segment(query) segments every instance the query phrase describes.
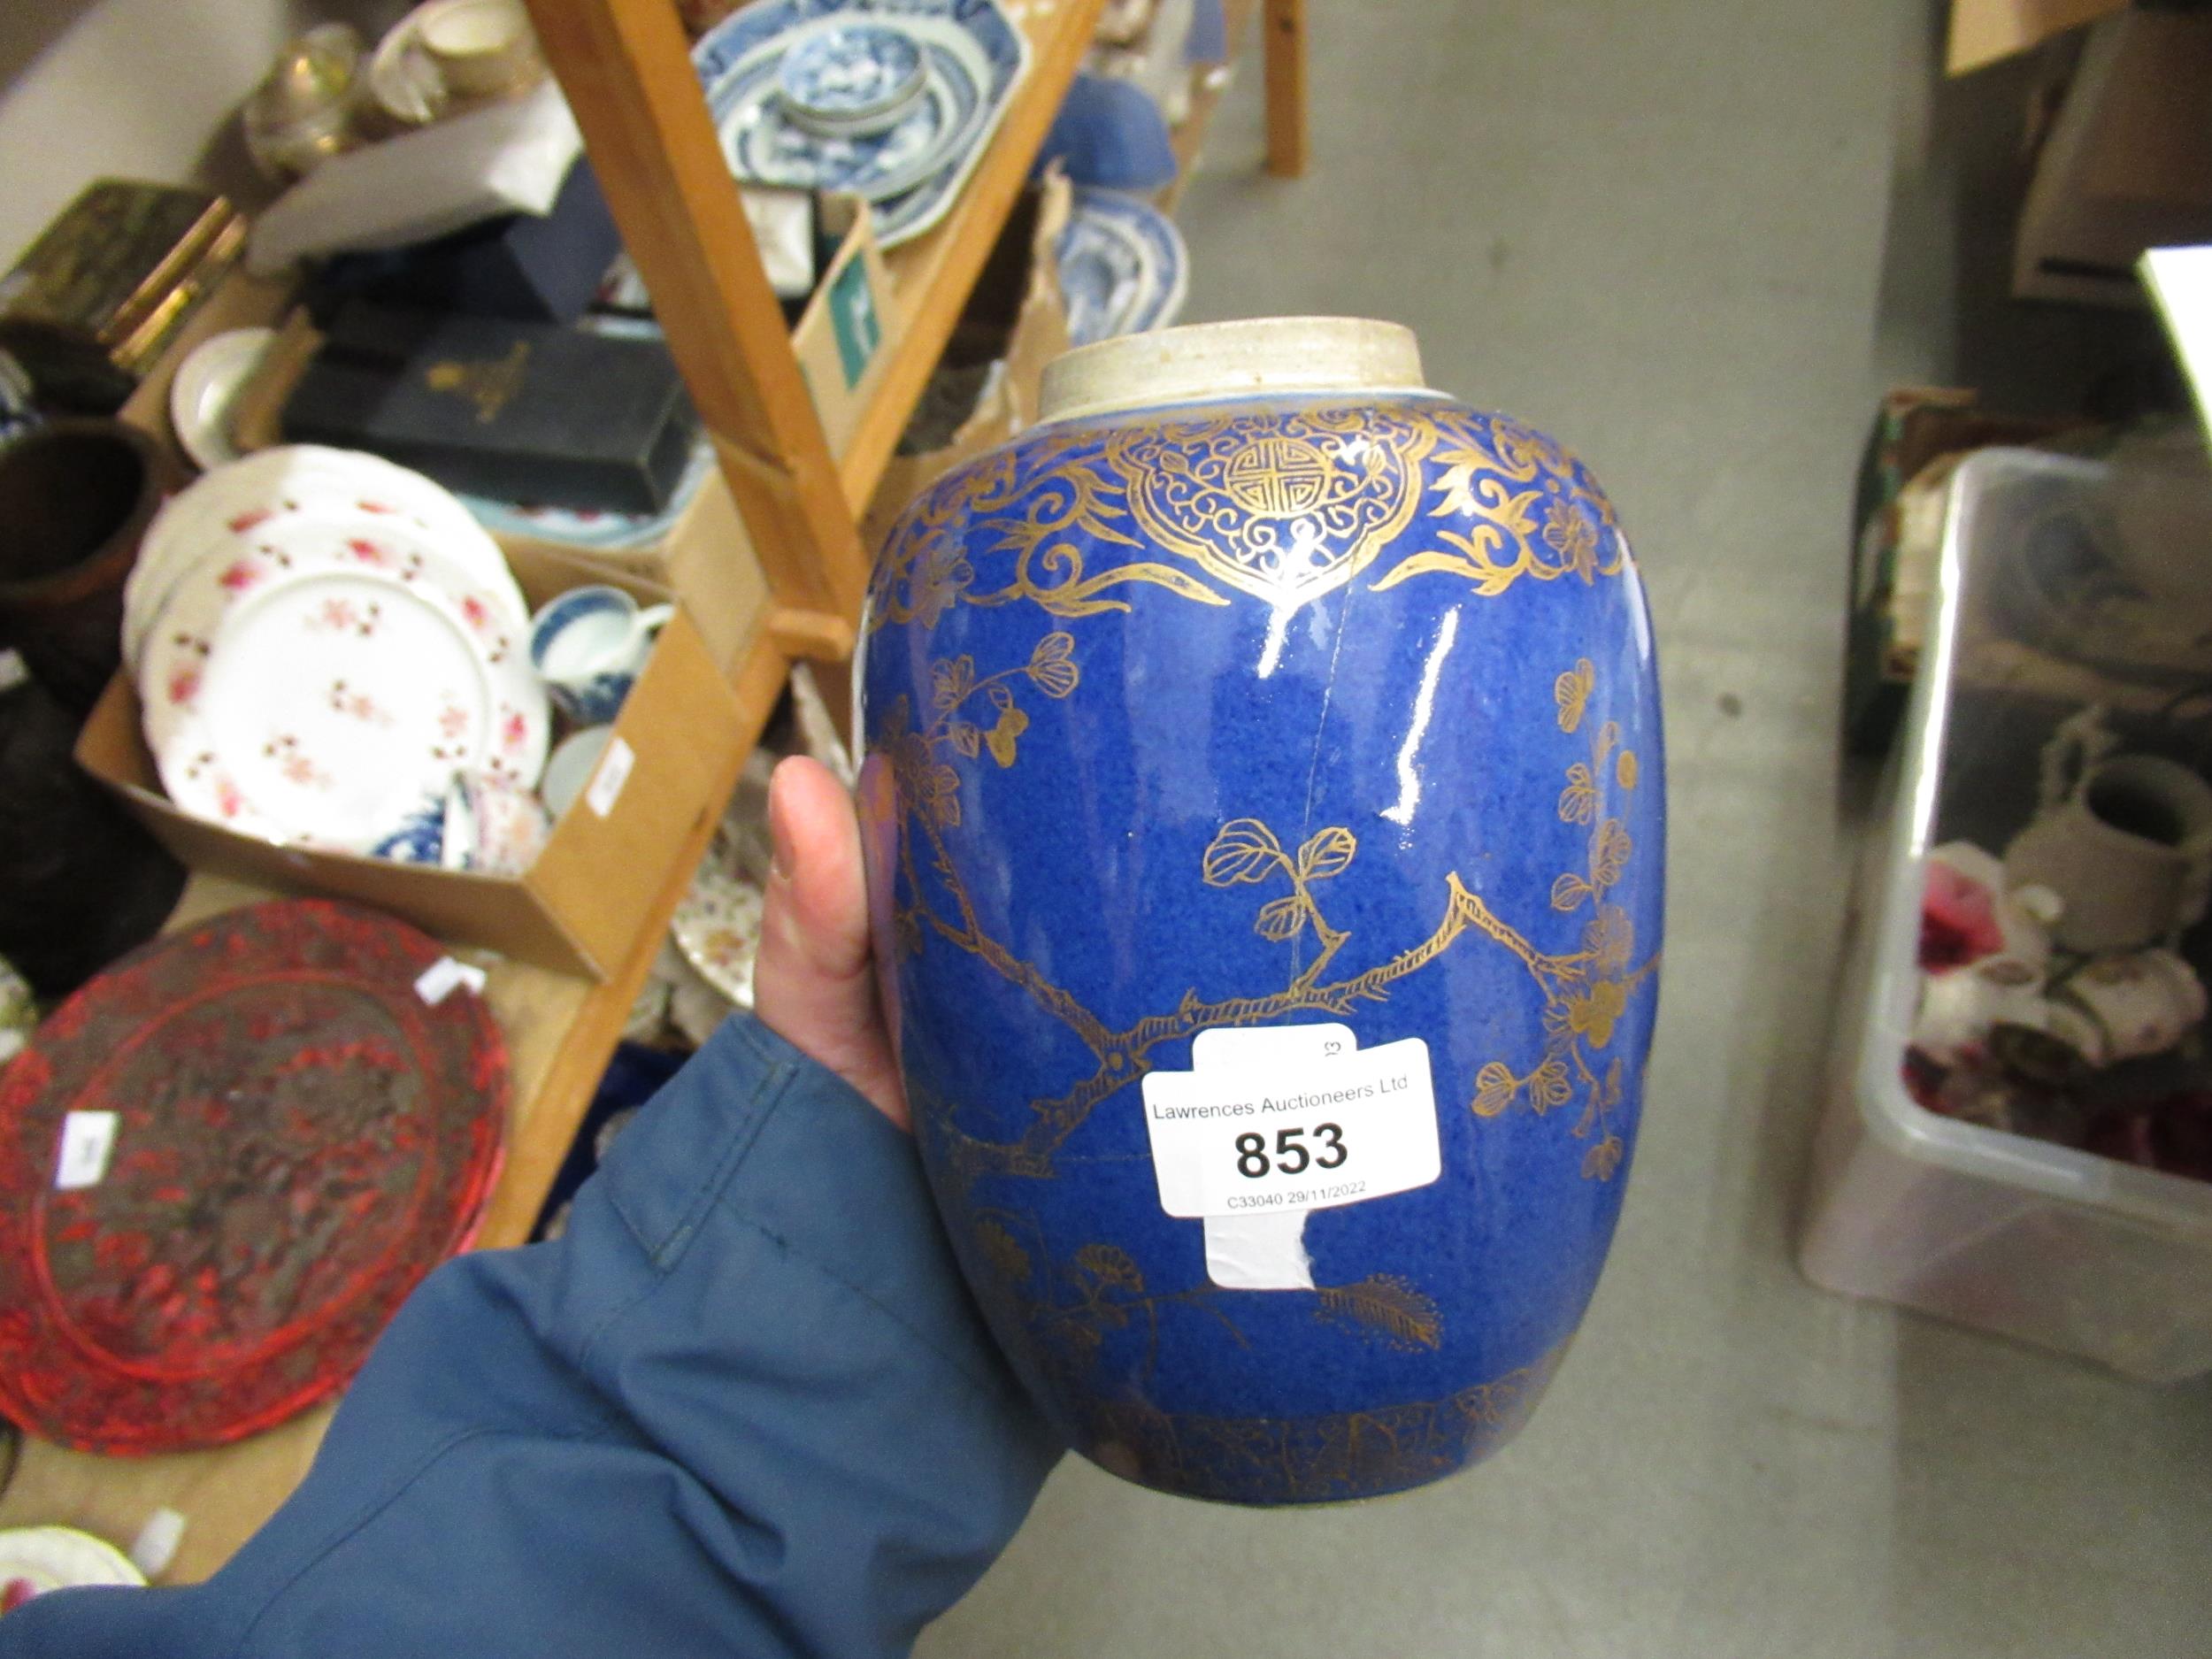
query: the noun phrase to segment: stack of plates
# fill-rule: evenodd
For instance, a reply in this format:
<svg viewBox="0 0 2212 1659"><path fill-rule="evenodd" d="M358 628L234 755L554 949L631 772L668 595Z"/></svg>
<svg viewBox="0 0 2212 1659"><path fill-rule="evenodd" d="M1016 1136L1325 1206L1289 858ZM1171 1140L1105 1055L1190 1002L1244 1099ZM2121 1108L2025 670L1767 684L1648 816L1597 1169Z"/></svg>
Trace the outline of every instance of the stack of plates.
<svg viewBox="0 0 2212 1659"><path fill-rule="evenodd" d="M1080 346L1108 338L1169 326L1181 309L1187 286L1187 256L1181 236L1171 220L1143 200L1106 190L1076 190L1070 218L1055 247L1059 277L1067 311L1071 345Z"/></svg>
<svg viewBox="0 0 2212 1659"><path fill-rule="evenodd" d="M243 833L322 850L368 854L391 841L467 775L526 790L542 772L549 736L548 703L527 657L528 611L496 544L453 496L424 477L365 454L295 445L215 468L165 505L150 527L125 593L124 653L140 691L147 741L167 794L178 807Z"/></svg>
<svg viewBox="0 0 2212 1659"><path fill-rule="evenodd" d="M695 45L693 56L726 157L741 180L809 189L855 192L872 203L877 242L887 249L925 233L946 215L993 134L1030 58L1029 43L994 0L757 0L717 26Z"/></svg>

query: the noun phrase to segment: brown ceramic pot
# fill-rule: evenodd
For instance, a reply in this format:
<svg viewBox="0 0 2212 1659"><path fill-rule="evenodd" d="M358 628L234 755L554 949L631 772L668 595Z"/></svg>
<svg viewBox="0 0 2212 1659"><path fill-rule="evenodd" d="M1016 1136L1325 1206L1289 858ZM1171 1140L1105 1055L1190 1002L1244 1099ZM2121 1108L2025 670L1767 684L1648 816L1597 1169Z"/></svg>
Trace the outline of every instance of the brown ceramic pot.
<svg viewBox="0 0 2212 1659"><path fill-rule="evenodd" d="M119 664L123 585L148 525L176 477L172 464L149 435L119 422L92 419L55 421L0 452L0 644L17 649L31 672L58 701L80 717L88 712Z"/></svg>

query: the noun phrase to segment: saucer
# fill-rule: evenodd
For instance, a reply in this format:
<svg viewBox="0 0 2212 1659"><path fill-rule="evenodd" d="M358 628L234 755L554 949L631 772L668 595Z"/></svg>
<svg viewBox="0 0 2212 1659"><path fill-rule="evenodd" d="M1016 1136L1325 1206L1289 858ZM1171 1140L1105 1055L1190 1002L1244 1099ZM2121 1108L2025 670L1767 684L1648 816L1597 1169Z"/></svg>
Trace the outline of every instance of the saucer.
<svg viewBox="0 0 2212 1659"><path fill-rule="evenodd" d="M892 125L925 89L928 71L925 48L906 30L887 20L839 21L783 52L778 69L778 91L785 105L800 123L829 135L866 134Z"/></svg>
<svg viewBox="0 0 2212 1659"><path fill-rule="evenodd" d="M657 512L633 513L615 510L568 508L504 501L462 493L458 497L479 523L493 534L531 538L582 549L618 551L660 543L671 534L716 465L710 439L702 434L666 505Z"/></svg>
<svg viewBox="0 0 2212 1659"><path fill-rule="evenodd" d="M242 457L231 433L231 415L239 394L250 381L275 336L273 328L254 327L228 331L209 338L193 350L180 365L170 388L169 415L179 442L195 464L205 472Z"/></svg>

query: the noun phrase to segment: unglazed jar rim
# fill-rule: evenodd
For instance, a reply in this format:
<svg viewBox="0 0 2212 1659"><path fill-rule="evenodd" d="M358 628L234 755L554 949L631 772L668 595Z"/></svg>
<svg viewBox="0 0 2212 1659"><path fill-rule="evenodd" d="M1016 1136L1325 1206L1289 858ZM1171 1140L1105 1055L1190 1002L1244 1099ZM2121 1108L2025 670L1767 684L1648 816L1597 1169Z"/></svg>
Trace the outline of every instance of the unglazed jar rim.
<svg viewBox="0 0 2212 1659"><path fill-rule="evenodd" d="M1041 374L1041 421L1050 422L1166 404L1248 397L1279 392L1351 392L1438 396L1425 386L1417 338L1402 324L1344 317L1296 317L1206 323L1114 338L1073 349L1047 363Z"/></svg>

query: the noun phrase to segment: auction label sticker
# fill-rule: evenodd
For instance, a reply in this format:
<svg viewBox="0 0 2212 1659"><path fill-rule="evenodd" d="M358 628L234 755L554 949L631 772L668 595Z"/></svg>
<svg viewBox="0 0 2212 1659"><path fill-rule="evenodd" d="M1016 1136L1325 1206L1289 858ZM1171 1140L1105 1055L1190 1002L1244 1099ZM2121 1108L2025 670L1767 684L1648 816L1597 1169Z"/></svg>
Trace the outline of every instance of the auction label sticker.
<svg viewBox="0 0 2212 1659"><path fill-rule="evenodd" d="M1440 1146L1427 1047L1420 1038L1409 1038L1366 1050L1178 1072L1151 1071L1142 1080L1142 1100L1163 1209L1172 1217L1193 1218L1337 1207L1411 1190L1435 1181L1440 1173Z"/></svg>
<svg viewBox="0 0 2212 1659"><path fill-rule="evenodd" d="M104 1179L116 1139L119 1114L111 1110L77 1110L65 1113L58 1153L54 1187L60 1191L78 1190L99 1185Z"/></svg>
<svg viewBox="0 0 2212 1659"><path fill-rule="evenodd" d="M1224 1289L1269 1291L1316 1289L1311 1262L1304 1240L1308 1210L1271 1209L1205 1217L1201 1223L1208 1278ZM1357 1050L1356 1033L1341 1023L1290 1025L1214 1027L1200 1033L1192 1041L1191 1061L1194 1071L1308 1063Z"/></svg>
<svg viewBox="0 0 2212 1659"><path fill-rule="evenodd" d="M465 986L474 995L482 995L488 983L488 973L482 969L464 964L450 956L443 956L419 976L413 985L419 999L430 1007L439 1006L455 989Z"/></svg>
<svg viewBox="0 0 2212 1659"><path fill-rule="evenodd" d="M610 741L586 793L586 803L595 816L604 819L611 814L633 771L635 757L633 748L620 736L612 736Z"/></svg>

